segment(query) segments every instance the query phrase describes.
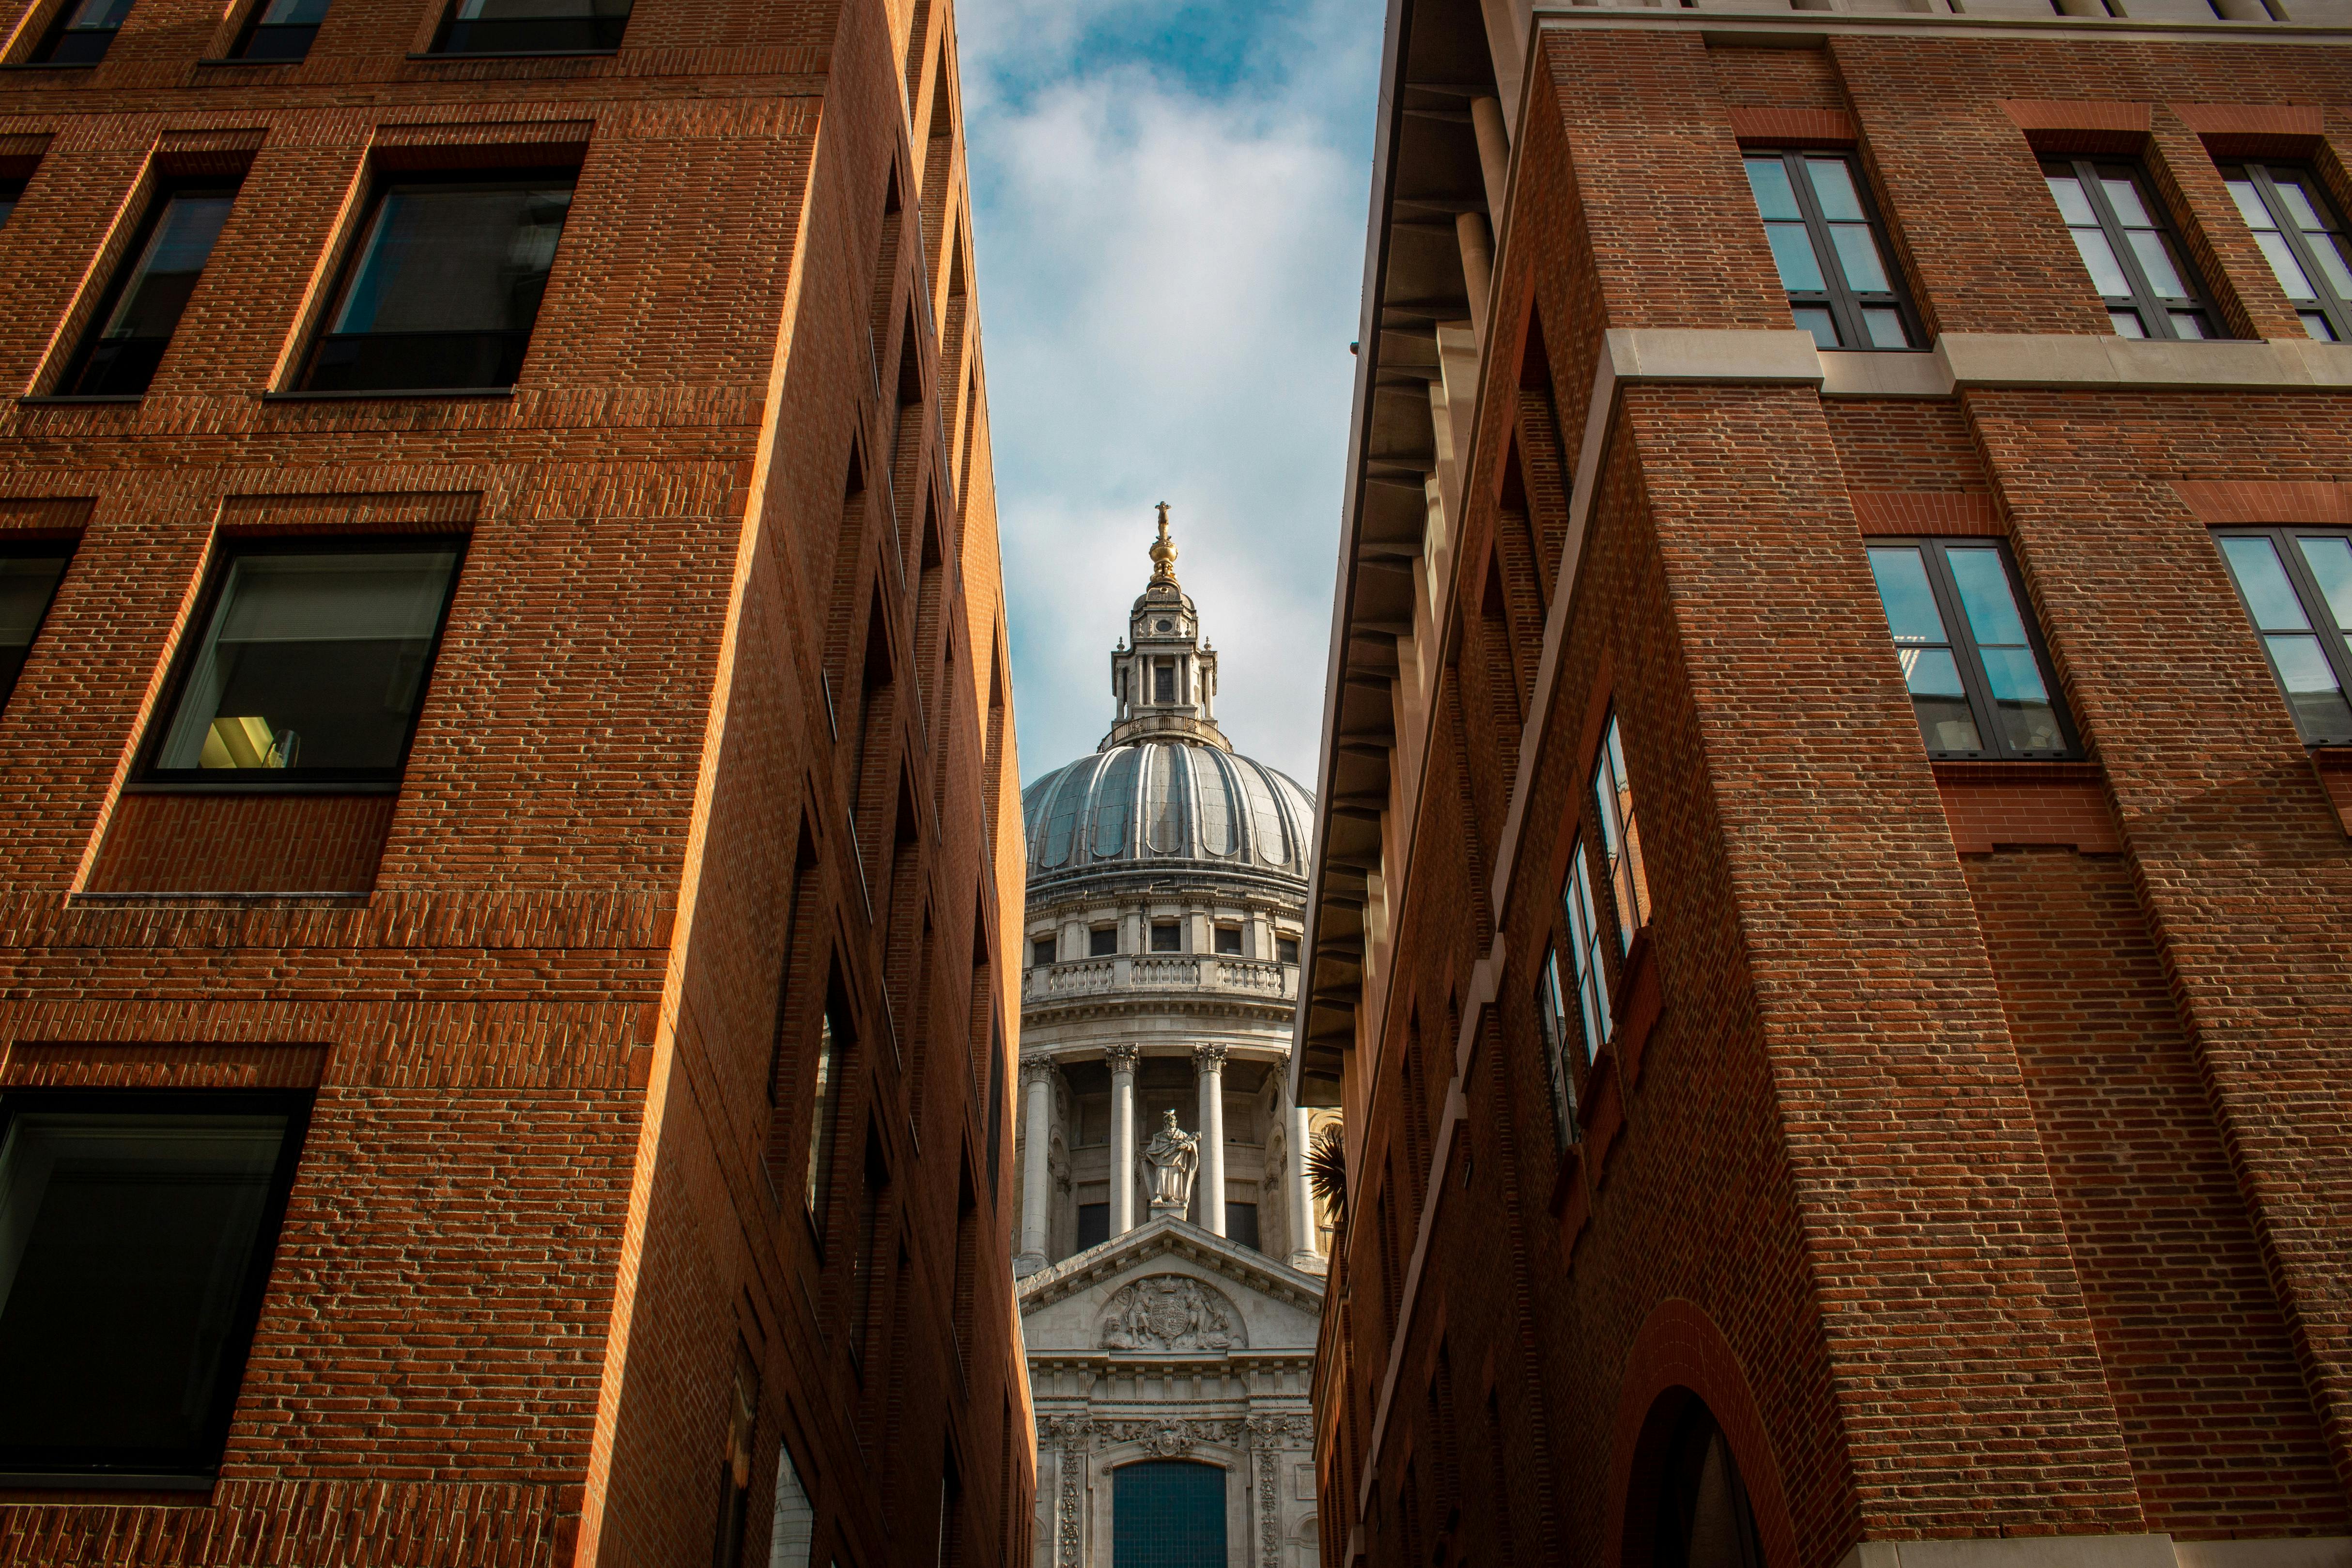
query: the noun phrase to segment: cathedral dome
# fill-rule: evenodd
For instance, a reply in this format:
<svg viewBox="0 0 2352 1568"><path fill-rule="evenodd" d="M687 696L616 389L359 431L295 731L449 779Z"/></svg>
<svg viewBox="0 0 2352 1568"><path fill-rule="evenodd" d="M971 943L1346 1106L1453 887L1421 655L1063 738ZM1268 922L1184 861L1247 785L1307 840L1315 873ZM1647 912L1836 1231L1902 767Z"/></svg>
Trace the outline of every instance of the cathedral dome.
<svg viewBox="0 0 2352 1568"><path fill-rule="evenodd" d="M1313 816L1312 797L1297 782L1265 763L1209 745L1176 740L1116 744L1045 774L1024 791L1023 805L1031 882L1135 865L1185 863L1185 868L1223 868L1307 880Z"/></svg>

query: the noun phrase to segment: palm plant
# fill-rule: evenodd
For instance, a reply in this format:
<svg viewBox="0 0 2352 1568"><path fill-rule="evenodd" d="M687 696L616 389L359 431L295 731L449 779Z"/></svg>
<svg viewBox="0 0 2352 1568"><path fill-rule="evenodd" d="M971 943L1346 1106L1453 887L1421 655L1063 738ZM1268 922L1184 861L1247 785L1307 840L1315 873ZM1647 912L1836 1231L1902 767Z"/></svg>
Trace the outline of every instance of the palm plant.
<svg viewBox="0 0 2352 1568"><path fill-rule="evenodd" d="M1332 1214L1336 1228L1344 1231L1346 1223L1347 1183L1347 1157L1342 1130L1335 1125L1326 1127L1313 1139L1307 1159L1307 1175L1313 1196Z"/></svg>

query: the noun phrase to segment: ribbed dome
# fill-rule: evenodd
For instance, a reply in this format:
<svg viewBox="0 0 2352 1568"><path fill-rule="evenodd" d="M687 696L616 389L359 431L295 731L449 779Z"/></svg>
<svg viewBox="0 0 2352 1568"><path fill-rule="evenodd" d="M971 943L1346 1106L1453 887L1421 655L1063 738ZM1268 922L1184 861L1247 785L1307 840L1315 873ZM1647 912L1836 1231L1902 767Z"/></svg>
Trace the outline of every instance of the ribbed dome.
<svg viewBox="0 0 2352 1568"><path fill-rule="evenodd" d="M1289 777L1265 764L1208 745L1150 741L1111 747L1055 770L1030 784L1022 795L1030 879L1082 873L1124 862L1160 863L1187 860L1307 879L1313 807L1310 795Z"/></svg>

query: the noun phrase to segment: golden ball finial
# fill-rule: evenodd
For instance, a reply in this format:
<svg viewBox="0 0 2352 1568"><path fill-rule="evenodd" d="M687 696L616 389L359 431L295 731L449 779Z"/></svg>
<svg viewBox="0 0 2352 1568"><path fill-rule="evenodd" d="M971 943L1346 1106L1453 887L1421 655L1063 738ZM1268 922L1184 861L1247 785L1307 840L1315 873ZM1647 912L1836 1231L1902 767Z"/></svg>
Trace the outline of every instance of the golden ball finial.
<svg viewBox="0 0 2352 1568"><path fill-rule="evenodd" d="M1172 584L1176 582L1174 564L1179 552L1170 538L1168 519L1169 502L1157 503L1158 521L1158 537L1150 549L1154 580L1163 579Z"/></svg>

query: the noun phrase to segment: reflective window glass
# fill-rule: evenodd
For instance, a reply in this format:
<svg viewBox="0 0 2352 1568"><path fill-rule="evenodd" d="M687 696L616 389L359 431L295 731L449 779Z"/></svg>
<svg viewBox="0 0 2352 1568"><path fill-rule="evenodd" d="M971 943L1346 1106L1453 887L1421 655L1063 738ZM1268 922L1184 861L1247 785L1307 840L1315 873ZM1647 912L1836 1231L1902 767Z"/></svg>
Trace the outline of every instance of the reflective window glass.
<svg viewBox="0 0 2352 1568"><path fill-rule="evenodd" d="M1898 660L1927 748L1936 756L2039 758L2068 755L2074 750L2071 728L2052 689L2037 634L2029 621L2004 550L1994 541L1873 541L1866 552Z"/></svg>
<svg viewBox="0 0 2352 1568"><path fill-rule="evenodd" d="M2225 167L2222 172L2235 205L2308 335L2319 341L2352 342L2352 265L2347 265L2347 236L2311 172L2295 166L2248 163Z"/></svg>
<svg viewBox="0 0 2352 1568"><path fill-rule="evenodd" d="M2346 694L2352 687L2352 539L2341 532L2298 530L2234 530L2217 538L2220 548L2305 742L2311 744L2352 742L2352 706Z"/></svg>
<svg viewBox="0 0 2352 1568"><path fill-rule="evenodd" d="M131 10L133 0L63 0L49 28L31 57L34 63L66 65L93 65L106 55L112 40Z"/></svg>
<svg viewBox="0 0 2352 1568"><path fill-rule="evenodd" d="M438 46L439 53L488 54L597 52L617 48L622 40L632 7L632 0L454 0Z"/></svg>
<svg viewBox="0 0 2352 1568"><path fill-rule="evenodd" d="M2106 307L2112 331L2120 337L2198 340L2220 336L2213 316L2175 237L2137 165L2093 159L2052 159L2043 163L2046 183L2095 289Z"/></svg>
<svg viewBox="0 0 2352 1568"><path fill-rule="evenodd" d="M94 329L78 353L58 388L62 395L83 396L130 396L145 393L199 280L236 197L233 186L169 190L152 212L135 243L131 266L119 276L101 307Z"/></svg>
<svg viewBox="0 0 2352 1568"><path fill-rule="evenodd" d="M1748 153L1743 162L1795 324L1811 334L1822 349L1901 349L1917 346L1918 335L1910 325L1910 313L1887 261L1884 237L1872 216L1850 158L1836 153Z"/></svg>
<svg viewBox="0 0 2352 1568"><path fill-rule="evenodd" d="M18 547L21 552L0 552L0 710L5 710L27 658L68 563L68 548L51 541Z"/></svg>
<svg viewBox="0 0 2352 1568"><path fill-rule="evenodd" d="M325 20L331 0L266 0L255 9L254 16L234 52L237 58L295 61L305 58L320 24Z"/></svg>

